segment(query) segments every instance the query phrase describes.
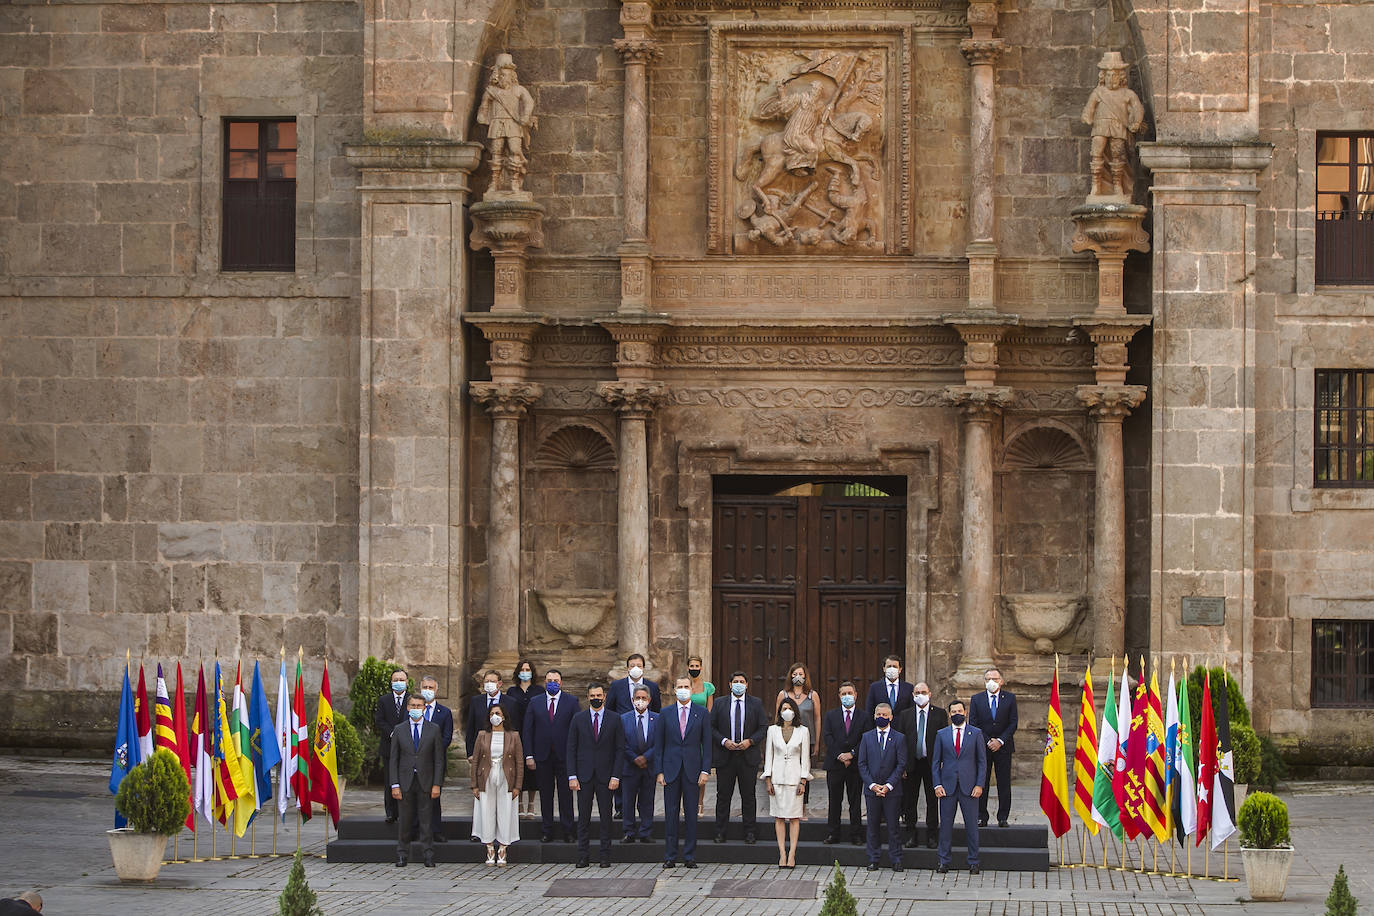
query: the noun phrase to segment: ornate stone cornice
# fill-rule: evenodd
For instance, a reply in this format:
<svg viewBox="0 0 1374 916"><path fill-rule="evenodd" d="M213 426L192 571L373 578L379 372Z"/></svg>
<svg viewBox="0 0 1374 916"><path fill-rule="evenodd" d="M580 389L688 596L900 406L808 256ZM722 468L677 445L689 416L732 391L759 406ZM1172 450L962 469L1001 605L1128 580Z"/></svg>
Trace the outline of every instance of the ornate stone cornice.
<svg viewBox="0 0 1374 916"><path fill-rule="evenodd" d="M668 329L666 321L659 318L647 318L643 320L605 320L597 322L612 336L616 344L616 369L621 376L646 376L651 374L657 363L658 342Z"/></svg>
<svg viewBox="0 0 1374 916"><path fill-rule="evenodd" d="M659 406L666 402L668 395L667 386L661 382L638 380L624 380L615 382L608 382L598 385L597 392L623 416L633 418L646 418Z"/></svg>
<svg viewBox="0 0 1374 916"><path fill-rule="evenodd" d="M984 319L963 315L946 317L945 323L957 330L965 345L964 356L965 381L972 385L980 384L990 385L995 379L998 363L998 346L1004 335L1017 320L1016 316L1000 316Z"/></svg>
<svg viewBox="0 0 1374 916"><path fill-rule="evenodd" d="M468 317L469 322L478 326L489 343L490 355L488 362L494 380L499 382L523 379L532 359L535 336L543 323L541 319L523 320L517 317L496 316L488 315Z"/></svg>
<svg viewBox="0 0 1374 916"><path fill-rule="evenodd" d="M1121 422L1131 411L1143 401L1147 391L1144 386L1128 386L1096 385L1094 386L1079 386L1076 390L1077 397L1088 409L1091 416L1099 422Z"/></svg>
<svg viewBox="0 0 1374 916"><path fill-rule="evenodd" d="M528 407L538 401L543 392L543 387L537 383L519 382L473 382L468 386L473 399L484 406L492 418L520 419L525 414Z"/></svg>
<svg viewBox="0 0 1374 916"><path fill-rule="evenodd" d="M632 38L628 37L614 40L613 45L625 64L633 63L648 64L659 59L662 53L660 43L650 38Z"/></svg>
<svg viewBox="0 0 1374 916"><path fill-rule="evenodd" d="M1010 387L994 386L969 386L952 386L945 389L944 400L946 404L960 409L966 421L975 422L989 422L1000 416L1002 411L1013 399L1013 391Z"/></svg>
<svg viewBox="0 0 1374 916"><path fill-rule="evenodd" d="M1003 40L999 38L971 38L960 41L960 49L969 64L973 66L982 65L995 65L1006 47Z"/></svg>

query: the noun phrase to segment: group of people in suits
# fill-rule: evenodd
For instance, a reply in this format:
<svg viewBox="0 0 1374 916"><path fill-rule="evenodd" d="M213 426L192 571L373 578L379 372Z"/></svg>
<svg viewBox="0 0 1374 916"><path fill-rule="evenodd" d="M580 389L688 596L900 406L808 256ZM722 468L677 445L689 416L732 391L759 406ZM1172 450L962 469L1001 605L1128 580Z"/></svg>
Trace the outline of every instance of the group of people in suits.
<svg viewBox="0 0 1374 916"><path fill-rule="evenodd" d="M916 845L918 798L925 795L926 844L938 847L939 870L949 870L955 808L966 824L969 870L978 872L978 828L988 824L988 788L996 777L999 826L1006 826L1010 810L1010 761L1017 722L1016 703L996 668L986 672L986 691L944 709L932 704L929 685L903 681L901 660L890 655L860 705L857 685L845 680L838 689L839 705L815 722L820 705L803 664L793 666L788 687L778 695L772 723L761 699L750 695L747 673L732 672L728 694L703 693L694 676L678 677L666 708L657 683L645 677L645 658L636 652L627 659L627 677L586 687L586 706L563 688L561 671L550 669L536 686L533 665L523 660L504 694L499 672L485 672L482 693L469 702L465 731L474 795L473 839L487 844L487 864L505 864L507 846L517 839L522 789L532 782L539 788L542 842L554 841L555 818L564 842L578 842L578 867L589 866L593 807L599 818L599 863L609 867L614 820L622 822L624 843L651 843L655 788L663 789L666 868L695 865L701 794L714 768L717 778L715 840L726 841L734 795L739 792L743 840L757 842L757 784L761 767L779 850L779 867L792 867L812 769L820 747L829 798L827 843L840 843L844 806L848 802L851 843L866 843L871 869L878 869L885 845L890 866L900 872L902 843ZM422 695L411 704L402 670L378 704L377 723L391 779L386 801L388 822L399 820L398 866L405 864L411 838L421 839L427 865L432 863L431 840L443 842L438 801L445 751L452 737L453 715L433 701L433 678L422 680Z"/></svg>

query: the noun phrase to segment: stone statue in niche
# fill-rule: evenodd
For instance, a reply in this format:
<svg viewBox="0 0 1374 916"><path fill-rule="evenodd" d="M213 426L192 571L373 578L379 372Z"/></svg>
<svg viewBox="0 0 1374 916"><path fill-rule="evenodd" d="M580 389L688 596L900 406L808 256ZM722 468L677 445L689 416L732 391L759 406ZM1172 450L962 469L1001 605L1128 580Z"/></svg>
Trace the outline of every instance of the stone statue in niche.
<svg viewBox="0 0 1374 916"><path fill-rule="evenodd" d="M506 190L501 186L508 181L510 192L521 193L527 162L526 151L532 129L537 127L533 100L529 92L519 84L516 68L511 54L503 53L496 57L489 82L478 107L477 122L488 127L488 150L492 171L492 191Z"/></svg>
<svg viewBox="0 0 1374 916"><path fill-rule="evenodd" d="M879 219L873 214L874 200L881 200L886 55L881 49L808 50L758 50L741 55L737 74L741 89L740 110L748 112L733 169L741 191L734 214L741 224L735 236L747 251L764 241L762 248L825 249L883 248Z"/></svg>
<svg viewBox="0 0 1374 916"><path fill-rule="evenodd" d="M1105 52L1098 65L1099 83L1090 96L1082 115L1083 122L1091 125L1091 191L1089 199L1123 199L1129 203L1133 190L1133 181L1129 161L1131 139L1143 128L1144 108L1137 94L1126 86L1126 65L1117 51Z"/></svg>

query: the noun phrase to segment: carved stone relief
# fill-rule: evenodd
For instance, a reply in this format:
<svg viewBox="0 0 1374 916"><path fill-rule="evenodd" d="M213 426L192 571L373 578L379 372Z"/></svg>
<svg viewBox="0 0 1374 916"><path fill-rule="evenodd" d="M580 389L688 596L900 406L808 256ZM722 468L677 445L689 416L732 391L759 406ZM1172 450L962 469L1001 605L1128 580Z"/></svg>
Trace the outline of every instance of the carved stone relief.
<svg viewBox="0 0 1374 916"><path fill-rule="evenodd" d="M943 406L943 389L918 389L875 387L848 388L736 386L697 388L672 386L669 393L670 402L679 406L704 406L734 408L747 407L764 409L773 408L862 408Z"/></svg>
<svg viewBox="0 0 1374 916"><path fill-rule="evenodd" d="M832 446L852 443L860 439L863 433L863 424L857 418L828 410L781 414L763 410L754 410L753 415L753 425L764 435L778 442L794 442L810 446Z"/></svg>
<svg viewBox="0 0 1374 916"><path fill-rule="evenodd" d="M910 248L909 63L905 26L869 23L843 25L734 23L711 29L711 159L708 180L711 203L709 248L714 253L759 254L791 253L848 254L906 252Z"/></svg>

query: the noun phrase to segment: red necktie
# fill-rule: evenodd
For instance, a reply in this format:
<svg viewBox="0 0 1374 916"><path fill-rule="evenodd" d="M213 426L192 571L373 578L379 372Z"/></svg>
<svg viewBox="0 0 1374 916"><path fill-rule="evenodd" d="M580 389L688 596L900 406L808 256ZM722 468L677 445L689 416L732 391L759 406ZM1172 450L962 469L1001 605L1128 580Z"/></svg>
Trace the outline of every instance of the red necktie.
<svg viewBox="0 0 1374 916"><path fill-rule="evenodd" d="M959 756L961 747L961 729L956 728L954 736L954 741L956 756Z"/></svg>
<svg viewBox="0 0 1374 916"><path fill-rule="evenodd" d="M556 704L556 700L551 699L548 704L549 719L551 723L554 721Z"/></svg>
<svg viewBox="0 0 1374 916"><path fill-rule="evenodd" d="M847 736L851 730L852 720L852 712L846 710L845 715L845 730Z"/></svg>

